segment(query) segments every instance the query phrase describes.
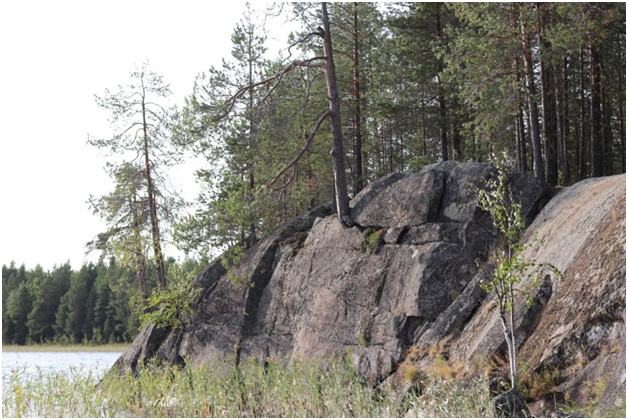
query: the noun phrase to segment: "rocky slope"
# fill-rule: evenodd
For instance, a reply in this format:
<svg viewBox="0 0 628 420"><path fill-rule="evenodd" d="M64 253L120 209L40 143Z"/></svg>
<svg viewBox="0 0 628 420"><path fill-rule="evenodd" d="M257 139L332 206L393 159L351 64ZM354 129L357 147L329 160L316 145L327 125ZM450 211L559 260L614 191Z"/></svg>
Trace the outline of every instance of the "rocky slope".
<svg viewBox="0 0 628 420"><path fill-rule="evenodd" d="M323 359L351 353L356 370L375 383L389 377L404 360L425 367L434 361L433 346L441 349L439 356L468 365L479 356L488 358L503 351L504 345L496 314L478 283L476 260L484 261L496 241L489 217L474 205L474 188L481 187L493 168L484 164L447 162L429 166L409 175L393 174L374 182L351 201L352 215L359 226L345 229L332 214L331 206L322 206L279 227L249 251L244 259L228 273L218 260L210 264L195 280L196 287L203 287L197 319L181 334L148 325L116 363L118 367L137 365L141 361L155 358L174 363L199 363L234 354L238 357ZM536 232L538 239L527 251L528 257L555 265L565 276L560 280L549 274L534 292L534 305L518 308L517 341L522 359L536 372L557 368L564 372L559 391L575 399L584 397L586 385L603 379L610 384L604 397L612 404L625 386L625 204L625 175L585 181L560 191L536 217L528 230L528 238ZM511 187L530 221L544 202L542 186L532 177L516 173L511 176Z"/></svg>
<svg viewBox="0 0 628 420"><path fill-rule="evenodd" d="M625 401L625 383L626 209L626 186L625 175L586 180L559 192L543 209L528 228L524 240L533 242L525 252L526 260L552 264L563 273L562 279L550 274L535 290L530 284L526 285L534 297L534 304L529 308L522 304L516 307L518 358L537 379L544 373L551 373L558 396L566 401L571 400L582 406L601 396L595 394L605 390L597 414L615 404ZM427 349L436 343L452 364L461 363L468 365L470 361L505 353L505 342L496 309L473 282L461 296L428 330L415 351L416 356L412 362L424 368L435 362ZM473 306L475 313L468 321L451 327L452 319ZM553 410L555 401L540 401L534 408L541 415Z"/></svg>

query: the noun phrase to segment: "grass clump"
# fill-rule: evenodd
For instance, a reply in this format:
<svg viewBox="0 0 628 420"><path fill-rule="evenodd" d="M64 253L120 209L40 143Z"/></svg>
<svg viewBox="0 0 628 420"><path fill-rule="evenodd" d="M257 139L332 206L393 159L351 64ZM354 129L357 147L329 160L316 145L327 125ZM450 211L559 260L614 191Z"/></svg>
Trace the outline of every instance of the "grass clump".
<svg viewBox="0 0 628 420"><path fill-rule="evenodd" d="M411 409L406 417L411 417L468 418L477 418L492 417L492 397L488 389L488 384L484 378L478 377L465 380L443 380L427 374L424 380L421 395L412 397L409 402Z"/></svg>
<svg viewBox="0 0 628 420"><path fill-rule="evenodd" d="M400 365L399 369L401 376L406 383L411 386L421 388L422 384L426 379L425 374L417 366L410 363L404 363Z"/></svg>
<svg viewBox="0 0 628 420"><path fill-rule="evenodd" d="M562 374L558 368L550 369L546 369L538 373L530 371L529 367L525 364L521 364L520 368L521 376L519 379L519 387L523 396L527 400L539 400L553 397L557 392L557 388L563 380Z"/></svg>
<svg viewBox="0 0 628 420"><path fill-rule="evenodd" d="M232 363L181 367L152 365L140 369L136 375L108 372L101 381L88 372L73 371L69 374L40 372L33 376L28 376L18 370L4 376L3 403L2 414L6 417L208 417L399 417L407 415L476 417L486 415L489 400L486 383L478 381L464 384L428 379L420 395L416 392L404 393L393 389L373 388L354 372L348 361L338 360L324 366L311 362L295 361L288 366L271 360L267 365L248 360L239 366Z"/></svg>
<svg viewBox="0 0 628 420"><path fill-rule="evenodd" d="M580 405L572 404L567 403L565 411L568 412L568 409L574 409L571 411L582 413L589 417L595 417L596 410L609 383L610 374L593 381L588 381L584 383L582 399ZM615 414L618 414L622 412L622 406L608 409L603 413L601 413L602 417L615 417ZM625 401L624 399L623 411L625 414Z"/></svg>

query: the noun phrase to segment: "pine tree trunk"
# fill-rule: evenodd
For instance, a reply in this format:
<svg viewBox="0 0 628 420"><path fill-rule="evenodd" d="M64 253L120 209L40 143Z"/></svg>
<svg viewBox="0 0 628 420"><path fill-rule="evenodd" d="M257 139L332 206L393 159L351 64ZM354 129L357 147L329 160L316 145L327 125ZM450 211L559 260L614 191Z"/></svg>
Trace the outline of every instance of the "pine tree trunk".
<svg viewBox="0 0 628 420"><path fill-rule="evenodd" d="M578 161L577 180L579 181L587 177L586 168L586 157L588 148L586 146L586 138L588 137L586 134L586 108L585 87L584 64L584 47L580 45L580 67L579 71L580 81L579 87L580 101L580 127L578 139Z"/></svg>
<svg viewBox="0 0 628 420"><path fill-rule="evenodd" d="M519 59L515 58L515 84L517 91L518 99L516 121L518 137L518 146L519 170L525 173L528 169L527 166L526 133L523 114L523 103L520 92L520 86L522 86L521 76L519 72Z"/></svg>
<svg viewBox="0 0 628 420"><path fill-rule="evenodd" d="M527 127L527 129L525 133L526 137L525 141L527 145L529 145L531 149L532 142L530 113L529 109L526 108L526 113L525 111L524 119L525 127ZM532 155L529 160L530 161L526 160L526 167L529 169L531 163Z"/></svg>
<svg viewBox="0 0 628 420"><path fill-rule="evenodd" d="M439 125L441 141L441 151L442 161L446 161L449 160L448 149L447 130L446 113L446 104L444 96L440 73L441 73L443 69L439 59L437 68L438 74L436 75L437 79L438 89L439 120ZM442 31L440 17L440 4L436 9L436 13L435 17L436 21L436 36L438 41L440 42L442 35Z"/></svg>
<svg viewBox="0 0 628 420"><path fill-rule="evenodd" d="M518 169L523 172L527 172L526 134L523 116L523 102L521 94L521 88L523 85L520 70L520 59L517 54L513 59L514 83L514 87L517 94L517 106L516 123L518 140L517 145ZM514 5L511 8L511 27L514 34L517 27L516 13Z"/></svg>
<svg viewBox="0 0 628 420"><path fill-rule="evenodd" d="M377 150L376 148L377 154L377 177L383 176L383 139L382 139L379 127L379 123L376 118L373 118L373 135L376 140Z"/></svg>
<svg viewBox="0 0 628 420"><path fill-rule="evenodd" d="M462 138L459 131L457 123L454 121L452 124L453 137L454 159L458 161L462 161L464 157L463 158L462 143Z"/></svg>
<svg viewBox="0 0 628 420"><path fill-rule="evenodd" d="M569 86L568 63L567 57L565 55L563 62L562 106L561 131L562 152L561 157L562 185L568 185L571 178L571 172L569 164L569 140L570 134L569 103Z"/></svg>
<svg viewBox="0 0 628 420"><path fill-rule="evenodd" d="M601 88L603 115L603 157L604 169L603 171L605 176L609 176L613 174L613 161L614 157L613 152L613 136L611 123L612 115L612 110L610 104L608 87L604 81ZM602 62L601 70L604 74L605 69Z"/></svg>
<svg viewBox="0 0 628 420"><path fill-rule="evenodd" d="M358 3L354 1L353 6L353 86L354 114L353 123L354 141L355 177L354 195L360 192L363 187L362 149L361 107L360 81L359 64L359 53L358 12L357 14Z"/></svg>
<svg viewBox="0 0 628 420"><path fill-rule="evenodd" d="M148 126L146 118L145 91L143 88L142 95L142 105L143 130L145 170L145 177L146 177L150 219L153 248L159 284L165 288L167 285L165 274L164 261L161 247L160 234L158 222L155 195L153 181L151 171L151 165L149 157L149 147Z"/></svg>
<svg viewBox="0 0 628 420"><path fill-rule="evenodd" d="M604 151L604 172L607 177L614 174L614 163L613 136L611 123L612 115L612 109L610 105L606 90L603 88L603 116L604 114L603 123Z"/></svg>
<svg viewBox="0 0 628 420"><path fill-rule="evenodd" d="M539 121L538 108L536 96L537 95L534 77L532 58L528 35L525 26L523 15L522 4L518 4L519 10L520 26L523 57L524 61L526 85L528 93L527 97L530 119L530 126L532 149L532 159L534 176L542 182L545 182L545 171L543 165L539 127Z"/></svg>
<svg viewBox="0 0 628 420"><path fill-rule="evenodd" d="M333 54L331 33L327 8L327 4L323 1L322 6L323 30L324 28L323 48L326 59L325 73L327 85L330 110L330 114L332 133L332 161L337 209L339 218L342 223L348 226L354 225L350 215L347 187L344 162L345 156L344 156L339 96L338 92Z"/></svg>
<svg viewBox="0 0 628 420"><path fill-rule="evenodd" d="M557 133L556 108L556 99L554 81L554 67L541 56L540 65L542 89L542 97L545 145L546 173L547 185L554 186L558 184L558 161L557 148L558 144ZM537 15L540 29L538 36L539 45L543 50L547 51L551 49L551 45L545 38L543 34L544 30L544 21L538 2L537 4Z"/></svg>
<svg viewBox="0 0 628 420"><path fill-rule="evenodd" d="M517 122L519 137L519 170L524 173L528 171L527 162L526 139L527 138L525 128L524 121L523 112L520 105L517 115Z"/></svg>
<svg viewBox="0 0 628 420"><path fill-rule="evenodd" d="M598 177L603 176L603 159L601 121L602 116L601 109L601 83L600 60L599 54L593 41L589 46L589 50L591 59L591 177Z"/></svg>
<svg viewBox="0 0 628 420"><path fill-rule="evenodd" d="M520 92L521 80L521 76L519 72L519 60L515 58L515 85L517 92L518 100L517 109L516 122L518 138L517 151L518 156L519 170L525 173L528 170L527 166L526 133L523 114L523 103Z"/></svg>

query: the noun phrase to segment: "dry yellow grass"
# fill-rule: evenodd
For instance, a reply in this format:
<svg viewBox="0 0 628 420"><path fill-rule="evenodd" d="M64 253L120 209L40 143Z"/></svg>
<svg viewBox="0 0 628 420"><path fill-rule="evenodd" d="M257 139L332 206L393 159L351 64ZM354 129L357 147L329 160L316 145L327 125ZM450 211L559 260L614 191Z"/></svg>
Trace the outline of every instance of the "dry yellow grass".
<svg viewBox="0 0 628 420"><path fill-rule="evenodd" d="M424 380L424 373L416 366L410 363L405 362L400 365L399 370L404 380L410 385L416 385L420 384L420 382Z"/></svg>

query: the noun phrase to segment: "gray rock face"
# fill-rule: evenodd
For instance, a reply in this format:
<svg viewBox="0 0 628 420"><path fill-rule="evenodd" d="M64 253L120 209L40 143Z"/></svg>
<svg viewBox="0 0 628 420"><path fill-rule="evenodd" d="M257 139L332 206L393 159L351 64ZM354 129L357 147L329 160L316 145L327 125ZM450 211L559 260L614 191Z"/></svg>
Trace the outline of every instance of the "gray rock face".
<svg viewBox="0 0 628 420"><path fill-rule="evenodd" d="M612 369L610 377L608 377L608 370L600 376L608 378L608 384L596 408L595 415L597 416L612 417L616 416L622 406L625 405L626 391L626 340L624 335L621 351L615 355L614 366Z"/></svg>
<svg viewBox="0 0 628 420"><path fill-rule="evenodd" d="M472 281L468 284L461 295L455 299L453 303L432 323L426 325L425 332L415 343L420 347L426 347L445 339L453 339L459 333L486 296L486 292L481 286L480 282L487 278L491 271L490 269L484 272L476 274Z"/></svg>
<svg viewBox="0 0 628 420"><path fill-rule="evenodd" d="M134 341L114 364L113 368L122 371L127 368L135 370L139 364L154 358L157 351L170 332L168 329L163 329L155 327L155 325L146 325L140 332Z"/></svg>
<svg viewBox="0 0 628 420"><path fill-rule="evenodd" d="M424 349L441 347L449 361L466 364L504 352L505 345L498 314L479 284L484 274L477 274L476 259L484 259L496 240L489 216L474 205L475 191L492 172L490 165L449 162L428 166L410 175L392 174L369 185L350 202L357 227L344 228L331 213L332 205L322 206L279 227L250 250L242 261L228 273L218 260L207 266L196 278L193 286L204 289L197 303L199 317L181 334L147 325L116 364L116 368L132 367L152 358L172 363L204 363L218 357L323 359L350 353L358 373L375 382L385 379L407 355L411 346L415 347L406 363L429 364L434 356ZM544 272L540 283L530 290L533 305L517 305L515 337L519 356L534 373L559 369L563 379L557 392L578 402L588 403L591 384L608 384L598 407L598 413L608 413L625 395L625 222L625 176L587 180L560 191L535 218L543 192L540 184L530 176L514 173L510 179L512 189L531 223L524 239L538 238L525 252L526 259L551 263L563 273L563 278Z"/></svg>
<svg viewBox="0 0 628 420"><path fill-rule="evenodd" d="M256 244L229 274L218 259L209 264L193 281L193 287L199 287L203 289L197 304L198 316L187 330L177 337L168 329L158 329L151 325L144 327L138 336L116 363L115 367L119 369L127 367L135 369L138 364L154 359L158 359L173 363L181 363L185 357L194 362L210 361L216 357L238 354L241 338L251 328L261 295L272 274L275 254L280 242L310 228L316 220L331 214L332 208L330 203L320 206L301 216L279 226L266 238ZM239 283L244 283L246 287L235 286L234 279Z"/></svg>
<svg viewBox="0 0 628 420"><path fill-rule="evenodd" d="M280 227L250 250L237 267L227 274L219 263L208 266L195 281L196 286L205 289L199 302L199 318L179 337L163 334L155 337L145 330L120 360L140 360L150 356L170 361L184 358L192 363L203 363L215 358L236 354L240 359L255 357L262 360L269 357L321 359L350 353L359 372L371 380L381 380L390 374L420 336L461 294L477 272L475 259L483 259L494 240L490 219L475 207L475 188L481 187L494 168L486 164L445 162L408 175L392 174L371 184L351 201L352 215L359 226L351 228L342 227L335 216L328 217L331 206L315 210ZM530 176L515 175L514 192L522 197L524 210L531 213L542 194L541 185ZM373 229L382 230L381 240L371 253L363 251ZM156 350L149 354L141 351L148 339ZM235 286L233 277L246 287Z"/></svg>
<svg viewBox="0 0 628 420"><path fill-rule="evenodd" d="M439 206L445 187L445 174L438 170L427 170L411 174L399 181L393 183L374 196L363 206L354 206L352 212L352 216L357 224L363 226L374 226L399 227L420 225L430 220L435 220L440 210Z"/></svg>
<svg viewBox="0 0 628 420"><path fill-rule="evenodd" d="M530 240L534 234L537 238L525 252L525 259L539 263L550 263L560 270L564 276L558 278L551 272L541 274L544 279L535 289L531 284L522 285L532 292L535 301L531 307L525 306L522 301L516 306L516 340L519 360L525 361L531 371L539 373L559 369L563 380L557 387L558 395L582 405L592 404L593 388L607 387L598 407L598 413L612 412L614 405L624 403L625 389L625 306L626 287L625 224L626 177L622 175L612 177L587 180L560 191L543 209L528 228L524 240ZM419 341L419 347L432 345L439 340L447 338L447 357L454 361L468 362L478 357L485 358L505 351L505 343L497 309L476 290L472 282L464 292L427 330ZM428 356L416 361L420 366L427 366L432 362ZM473 315L461 323L456 321L471 311ZM532 414L544 416L548 412L536 412ZM551 400L547 406L554 406Z"/></svg>

